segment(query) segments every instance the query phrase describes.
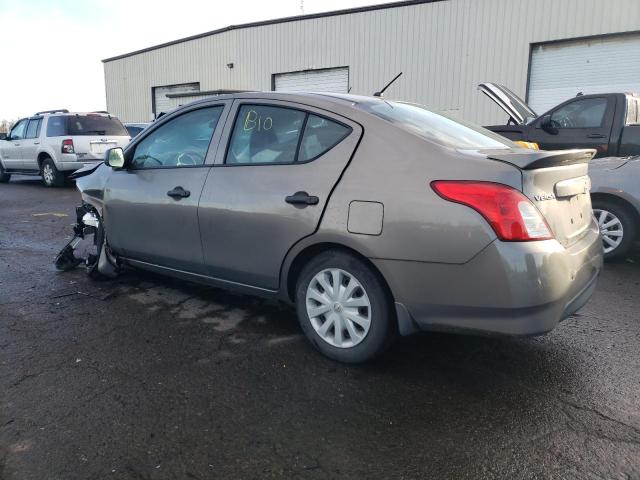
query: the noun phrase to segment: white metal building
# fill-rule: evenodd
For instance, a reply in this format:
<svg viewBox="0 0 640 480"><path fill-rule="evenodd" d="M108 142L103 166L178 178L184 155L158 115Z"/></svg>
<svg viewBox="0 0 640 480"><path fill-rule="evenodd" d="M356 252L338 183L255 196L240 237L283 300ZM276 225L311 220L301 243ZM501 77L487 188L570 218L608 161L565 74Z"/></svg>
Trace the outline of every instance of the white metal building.
<svg viewBox="0 0 640 480"><path fill-rule="evenodd" d="M504 122L504 114L475 88L478 83L489 81L503 84L527 99L538 114L579 92L640 91L640 0L413 0L319 14L299 16L223 28L104 60L107 109L125 121L149 121L155 114L223 90L288 90L327 91L372 94L402 70L404 74L386 93L387 97L416 102L483 124Z"/></svg>

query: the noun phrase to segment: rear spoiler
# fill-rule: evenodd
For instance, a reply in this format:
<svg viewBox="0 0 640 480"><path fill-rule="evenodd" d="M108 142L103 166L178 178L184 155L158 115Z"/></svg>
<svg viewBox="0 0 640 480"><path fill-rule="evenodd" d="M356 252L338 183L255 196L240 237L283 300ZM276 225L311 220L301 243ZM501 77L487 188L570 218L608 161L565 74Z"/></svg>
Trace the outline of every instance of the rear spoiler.
<svg viewBox="0 0 640 480"><path fill-rule="evenodd" d="M511 164L521 169L526 170L576 164L581 163L588 163L596 153L596 149L581 149L550 151L539 151L522 149L522 151L517 151L513 150L508 152L498 151L494 151L487 154L487 158Z"/></svg>

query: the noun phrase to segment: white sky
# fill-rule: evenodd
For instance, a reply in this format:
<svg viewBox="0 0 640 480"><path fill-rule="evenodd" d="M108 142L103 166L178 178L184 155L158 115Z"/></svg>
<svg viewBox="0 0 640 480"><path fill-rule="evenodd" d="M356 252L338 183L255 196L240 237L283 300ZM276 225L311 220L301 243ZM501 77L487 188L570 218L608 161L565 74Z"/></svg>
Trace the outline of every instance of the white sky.
<svg viewBox="0 0 640 480"><path fill-rule="evenodd" d="M300 0L154 0L0 0L0 119L15 119L33 114L37 111L55 108L68 108L73 111L101 110L105 108L104 76L102 59L184 37L231 25L301 14ZM304 0L304 13L313 13L387 2L378 0Z"/></svg>

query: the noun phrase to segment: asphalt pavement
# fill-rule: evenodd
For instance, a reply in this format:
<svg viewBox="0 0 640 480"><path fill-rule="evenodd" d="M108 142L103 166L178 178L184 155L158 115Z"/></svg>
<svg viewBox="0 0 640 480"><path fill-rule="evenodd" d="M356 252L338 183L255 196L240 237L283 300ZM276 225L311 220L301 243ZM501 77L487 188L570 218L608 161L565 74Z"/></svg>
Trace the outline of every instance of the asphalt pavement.
<svg viewBox="0 0 640 480"><path fill-rule="evenodd" d="M301 334L292 307L132 270L113 281L92 282L80 268L64 274L55 270L52 259L69 237L79 196L74 187L47 190L36 178L18 177L0 187L0 480L279 478L578 479L640 479L640 255L606 266L593 299L582 311L545 336L527 338L479 337L426 333L402 339L384 357L364 366L346 366L330 361L314 351Z"/></svg>

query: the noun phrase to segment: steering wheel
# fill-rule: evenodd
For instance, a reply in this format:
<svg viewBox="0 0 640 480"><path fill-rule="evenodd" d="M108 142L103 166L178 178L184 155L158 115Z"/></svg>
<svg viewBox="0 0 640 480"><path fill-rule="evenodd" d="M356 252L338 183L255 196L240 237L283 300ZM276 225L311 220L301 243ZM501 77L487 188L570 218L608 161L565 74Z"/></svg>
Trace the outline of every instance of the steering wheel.
<svg viewBox="0 0 640 480"><path fill-rule="evenodd" d="M192 150L180 153L177 157L177 166L193 166L204 163L204 155L200 152Z"/></svg>
<svg viewBox="0 0 640 480"><path fill-rule="evenodd" d="M573 128L574 126L573 120L569 117L565 116L556 121L562 128Z"/></svg>

